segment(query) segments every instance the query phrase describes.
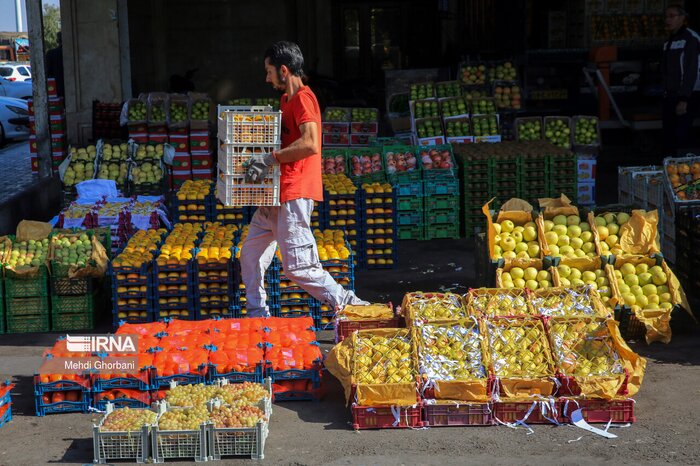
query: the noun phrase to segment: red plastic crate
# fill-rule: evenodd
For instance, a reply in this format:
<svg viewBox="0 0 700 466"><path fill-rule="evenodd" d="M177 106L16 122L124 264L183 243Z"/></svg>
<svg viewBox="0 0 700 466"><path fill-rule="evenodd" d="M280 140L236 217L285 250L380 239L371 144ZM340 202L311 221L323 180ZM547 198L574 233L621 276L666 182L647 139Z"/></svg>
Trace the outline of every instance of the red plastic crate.
<svg viewBox="0 0 700 466"><path fill-rule="evenodd" d="M405 407L373 407L352 405L353 426L354 430L371 429L410 428L418 428L423 426L422 417L422 407L419 402L417 405Z"/></svg>
<svg viewBox="0 0 700 466"><path fill-rule="evenodd" d="M565 376L558 373L557 378L559 382L559 387L557 393L558 396L570 397L579 396L581 395L581 390L577 382L573 376ZM623 383L617 393L618 396L626 396L629 392L628 390L629 374L625 369L625 377Z"/></svg>
<svg viewBox="0 0 700 466"><path fill-rule="evenodd" d="M144 123L128 123L127 125L129 134L146 134L148 131L148 125Z"/></svg>
<svg viewBox="0 0 700 466"><path fill-rule="evenodd" d="M401 324L401 320L398 316L390 319L355 321L343 320L337 321L336 330L336 335L335 339L336 343L342 342L346 338L350 336L354 331L359 330L390 328L400 328L404 326Z"/></svg>
<svg viewBox="0 0 700 466"><path fill-rule="evenodd" d="M582 409L583 418L589 423L606 423L610 421L617 423L632 423L636 421L634 414L634 400L630 399L616 400L573 399L561 398L558 402L560 406L559 410L561 414L561 422L567 423L571 422L571 413L580 408Z"/></svg>
<svg viewBox="0 0 700 466"><path fill-rule="evenodd" d="M553 424L555 420L560 423L563 422L558 403L557 402L551 403L548 401L524 401L522 402L497 402L493 403L493 414L496 422L507 423L514 423L521 421L526 424Z"/></svg>
<svg viewBox="0 0 700 466"><path fill-rule="evenodd" d="M493 414L491 406L487 403L467 403L459 405L431 404L425 404L423 407L423 422L426 427L453 426L488 426L494 424Z"/></svg>
<svg viewBox="0 0 700 466"><path fill-rule="evenodd" d="M161 144L165 143L169 140L168 139L167 133L149 133L148 138L148 142Z"/></svg>
<svg viewBox="0 0 700 466"><path fill-rule="evenodd" d="M135 143L144 144L148 143L148 134L146 133L129 133L129 139L133 139Z"/></svg>
<svg viewBox="0 0 700 466"><path fill-rule="evenodd" d="M208 132L201 133L190 133L190 146L192 151L210 151L210 141Z"/></svg>
<svg viewBox="0 0 700 466"><path fill-rule="evenodd" d="M345 146L349 145L350 141L349 134L347 133L326 133L322 135L323 141L323 145L334 146L332 145L339 146Z"/></svg>

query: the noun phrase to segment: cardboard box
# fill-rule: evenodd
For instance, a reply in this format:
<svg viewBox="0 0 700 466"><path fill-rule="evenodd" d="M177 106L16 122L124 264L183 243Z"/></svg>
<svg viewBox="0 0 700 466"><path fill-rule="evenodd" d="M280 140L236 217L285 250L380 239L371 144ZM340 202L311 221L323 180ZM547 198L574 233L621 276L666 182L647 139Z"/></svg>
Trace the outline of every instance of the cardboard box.
<svg viewBox="0 0 700 466"><path fill-rule="evenodd" d="M585 156L579 155L577 160L578 172L578 178L579 182L594 182L596 178L596 171L597 159L591 158Z"/></svg>
<svg viewBox="0 0 700 466"><path fill-rule="evenodd" d="M191 158L189 153L183 154L177 154L177 152L173 158L173 169L182 171L191 169Z"/></svg>
<svg viewBox="0 0 700 466"><path fill-rule="evenodd" d="M421 138L417 138L418 144L419 145L427 146L434 145L441 145L446 143L446 140L444 136L437 136L439 137Z"/></svg>
<svg viewBox="0 0 700 466"><path fill-rule="evenodd" d="M176 153L189 153L190 149L189 142L189 137L187 134L183 135L177 135L171 134L168 138L169 144L174 147Z"/></svg>
<svg viewBox="0 0 700 466"><path fill-rule="evenodd" d="M578 184L577 197L577 201L578 205L595 205L595 182L586 182Z"/></svg>
<svg viewBox="0 0 700 466"><path fill-rule="evenodd" d="M205 133L200 132L196 133L190 133L190 149L193 151L210 151L210 142L209 135L206 131Z"/></svg>

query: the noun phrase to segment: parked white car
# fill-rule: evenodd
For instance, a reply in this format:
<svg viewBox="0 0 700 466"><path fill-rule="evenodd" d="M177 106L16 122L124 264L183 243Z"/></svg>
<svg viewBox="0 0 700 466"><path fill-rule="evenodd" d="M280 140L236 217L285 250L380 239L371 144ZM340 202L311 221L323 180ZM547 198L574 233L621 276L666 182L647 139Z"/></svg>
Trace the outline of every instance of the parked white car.
<svg viewBox="0 0 700 466"><path fill-rule="evenodd" d="M0 77L4 78L10 81L26 81L32 79L31 69L30 65L11 63L0 64Z"/></svg>
<svg viewBox="0 0 700 466"><path fill-rule="evenodd" d="M4 79L0 79L0 97L9 97L21 99L27 99L32 98L32 85L31 81L9 81Z"/></svg>
<svg viewBox="0 0 700 466"><path fill-rule="evenodd" d="M3 146L8 139L24 139L28 138L30 133L29 128L29 118L28 105L26 100L4 97L0 97L0 147Z"/></svg>

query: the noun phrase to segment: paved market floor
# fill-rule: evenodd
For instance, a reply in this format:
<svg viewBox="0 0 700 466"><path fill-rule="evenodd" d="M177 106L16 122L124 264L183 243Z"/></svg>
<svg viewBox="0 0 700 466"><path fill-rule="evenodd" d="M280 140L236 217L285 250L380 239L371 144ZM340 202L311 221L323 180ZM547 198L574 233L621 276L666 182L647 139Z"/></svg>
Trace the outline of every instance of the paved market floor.
<svg viewBox="0 0 700 466"><path fill-rule="evenodd" d="M0 149L0 161L2 161L2 177L0 177L0 203L20 192L28 186L38 181L38 175L32 173L28 141L10 142Z"/></svg>

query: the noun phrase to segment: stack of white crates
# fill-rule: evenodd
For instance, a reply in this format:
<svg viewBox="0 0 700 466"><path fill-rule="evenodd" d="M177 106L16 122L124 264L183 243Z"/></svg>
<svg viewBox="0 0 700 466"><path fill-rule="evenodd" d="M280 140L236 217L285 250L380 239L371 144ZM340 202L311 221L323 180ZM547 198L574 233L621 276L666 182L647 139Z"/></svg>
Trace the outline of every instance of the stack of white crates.
<svg viewBox="0 0 700 466"><path fill-rule="evenodd" d="M281 111L275 111L269 106L219 106L217 111L219 144L216 195L223 205L231 207L254 206L280 206L280 168L277 163L272 167L266 179L260 184L246 184L244 163L254 154L269 153L280 148Z"/></svg>

